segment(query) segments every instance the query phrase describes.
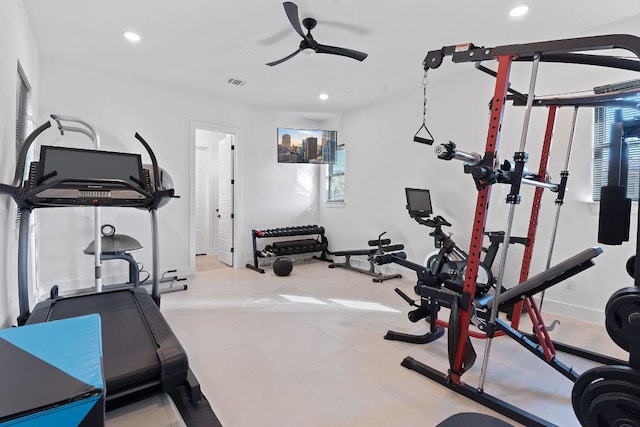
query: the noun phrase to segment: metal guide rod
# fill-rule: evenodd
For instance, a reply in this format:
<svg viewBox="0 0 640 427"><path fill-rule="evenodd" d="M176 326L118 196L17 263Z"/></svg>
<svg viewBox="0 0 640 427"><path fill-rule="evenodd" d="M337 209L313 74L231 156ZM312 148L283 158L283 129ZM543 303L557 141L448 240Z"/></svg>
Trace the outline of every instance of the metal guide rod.
<svg viewBox="0 0 640 427"><path fill-rule="evenodd" d="M65 131L70 132L74 132L83 134L89 137L92 141L96 150L100 150L100 138L96 129L89 123L77 117L51 114L51 118L56 121L61 134L63 136ZM99 206L94 206L94 268L95 288L96 292L102 292L101 256L102 252L101 231L101 214ZM85 127L64 125L62 121L80 124Z"/></svg>
<svg viewBox="0 0 640 427"><path fill-rule="evenodd" d="M563 199L558 199L556 202L556 211L553 224L549 250L545 266L545 269L549 269L551 264L552 257L555 243L561 208L563 203ZM574 108L567 150L563 172L568 175L568 170L574 137L578 110L579 106ZM540 300L539 309L541 312L545 294L545 290L542 290Z"/></svg>
<svg viewBox="0 0 640 427"><path fill-rule="evenodd" d="M467 265L462 296L470 296L465 303L460 306L460 327L458 331L459 340L454 352L454 357L449 376L450 381L455 384L463 384L461 378L469 334L469 326L472 313L472 298L475 293L477 276L488 207L491 194L491 186L486 186L478 191L470 244L467 261ZM498 56L498 71L491 106L491 110L485 148L485 153L494 155L498 148L500 136L510 72L513 58L511 55Z"/></svg>
<svg viewBox="0 0 640 427"><path fill-rule="evenodd" d="M557 191L559 185L551 183L543 182L542 182L526 178L522 178L522 183L525 184L542 188L548 189L552 191Z"/></svg>
<svg viewBox="0 0 640 427"><path fill-rule="evenodd" d="M538 67L540 59L540 55L536 54L533 61L532 66L532 71L529 88L522 131L519 149L520 152L524 152L527 140L529 126L533 103L535 95L535 83L536 85Z"/></svg>
<svg viewBox="0 0 640 427"><path fill-rule="evenodd" d="M495 289L495 293L494 298L498 298L500 294L505 270L507 256L515 212L516 203L511 203L509 207L509 212L504 240L505 243L502 248ZM533 63L526 109L519 150L520 152L524 152L526 143L535 90L540 55L535 54ZM491 333L487 338L478 388L481 391L483 388L488 366L488 361L493 337ZM498 313L498 304L493 304L491 308L490 325L495 325L495 320Z"/></svg>

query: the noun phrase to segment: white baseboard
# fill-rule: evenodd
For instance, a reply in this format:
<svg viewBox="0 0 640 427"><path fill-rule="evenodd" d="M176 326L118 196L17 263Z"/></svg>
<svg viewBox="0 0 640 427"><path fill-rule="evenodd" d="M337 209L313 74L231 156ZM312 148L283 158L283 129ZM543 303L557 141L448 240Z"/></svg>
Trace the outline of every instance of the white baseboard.
<svg viewBox="0 0 640 427"><path fill-rule="evenodd" d="M605 315L604 311L574 305L559 301L555 301L545 298L543 303L544 313L550 313L565 317L592 323L603 325L605 322Z"/></svg>

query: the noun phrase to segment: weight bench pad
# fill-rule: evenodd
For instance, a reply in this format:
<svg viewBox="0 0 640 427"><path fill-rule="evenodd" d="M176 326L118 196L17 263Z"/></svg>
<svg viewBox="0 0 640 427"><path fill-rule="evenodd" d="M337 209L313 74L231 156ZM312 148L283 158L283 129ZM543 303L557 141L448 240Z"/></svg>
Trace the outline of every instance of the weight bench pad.
<svg viewBox="0 0 640 427"><path fill-rule="evenodd" d="M344 251L330 252L331 255L338 256L349 256L368 255L372 255L376 253L378 249L364 249L362 250L352 250Z"/></svg>
<svg viewBox="0 0 640 427"><path fill-rule="evenodd" d="M521 299L521 296L529 296L539 292L578 272L590 267L593 263L587 265L583 265L602 253L601 247L591 247L561 262L515 286L501 293L497 299L498 304L501 304ZM491 308L496 298L483 298L480 302L490 308ZM570 273L567 277L560 277L567 273ZM570 271L577 268L578 270L574 272Z"/></svg>

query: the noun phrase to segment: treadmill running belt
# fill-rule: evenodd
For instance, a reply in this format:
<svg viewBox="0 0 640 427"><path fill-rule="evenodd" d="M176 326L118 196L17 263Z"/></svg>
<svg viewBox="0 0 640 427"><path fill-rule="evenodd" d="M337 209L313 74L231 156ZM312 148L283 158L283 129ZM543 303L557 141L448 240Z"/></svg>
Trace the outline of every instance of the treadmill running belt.
<svg viewBox="0 0 640 427"><path fill-rule="evenodd" d="M63 319L93 313L100 314L102 321L103 361L108 401L125 397L130 394L138 396L143 391L158 391L169 386L175 386L185 380L188 366L186 353L173 334L145 289L138 288L71 297L45 301L37 304L27 324ZM149 309L156 311L162 321L159 325L155 313L144 313ZM145 299L151 301L151 308ZM173 355L168 358L165 354Z"/></svg>

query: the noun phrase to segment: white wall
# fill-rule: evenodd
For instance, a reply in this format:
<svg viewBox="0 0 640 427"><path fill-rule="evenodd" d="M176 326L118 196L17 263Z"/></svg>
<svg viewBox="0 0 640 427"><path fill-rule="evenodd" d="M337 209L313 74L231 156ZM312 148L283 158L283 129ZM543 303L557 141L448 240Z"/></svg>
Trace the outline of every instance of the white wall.
<svg viewBox="0 0 640 427"><path fill-rule="evenodd" d="M409 259L420 263L433 248L433 239L428 236L428 229L414 222L405 211L404 187L430 188L435 212L447 218L453 225L449 230L463 249L468 250L477 193L471 176L463 173L463 164L458 161L447 162L437 159L431 147L413 142L412 137L422 122L422 82L417 79L414 91L356 110L324 123L324 127L337 128L341 144L346 143L346 175L345 206L341 209L321 207L320 221L326 228L332 250L356 249L365 246L366 242L385 230L394 243L404 243ZM427 124L437 143L454 141L462 151L484 152L487 134L488 112L487 105L493 94L494 79L473 69L472 64L454 64L447 58L440 68L429 71ZM593 113L585 108L579 112L573 152L571 159L569 188L562 211L552 265L588 247L597 245L598 206L590 202ZM627 258L635 252L635 225L637 218L634 207L630 242L618 247L604 247L605 253L596 259L596 266L548 290L544 305L544 310L599 323L604 320L604 305L614 291L633 282L623 268ZM597 85L640 77L636 73L582 67L577 70L556 64L541 64L537 88L537 94L552 94L591 89ZM531 274L542 271L546 262L555 210L555 193L544 194ZM564 108L558 114L549 169L555 183L559 182L565 159L572 109ZM519 148L524 109L508 106L503 125L499 153L501 159L510 159ZM526 150L530 155L527 167L537 172L547 114L546 109L534 109ZM509 207L504 200L509 188L504 185L493 185L486 230L505 230ZM517 206L512 236L526 236L534 188L522 186L523 203ZM510 248L504 284L510 286L516 283L523 252L521 245ZM512 70L512 87L526 93L531 64L517 63ZM590 34L624 33L636 34L636 19L630 18L613 26L596 30ZM425 51L441 46L425 46ZM406 276L414 273L405 269Z"/></svg>
<svg viewBox="0 0 640 427"><path fill-rule="evenodd" d="M33 111L37 111L39 90L40 88L38 71L39 55L22 0L5 0L2 5L2 13L0 13L0 80L0 183L12 183L15 167L15 125L16 101L17 64L20 63L32 88L31 99ZM0 196L0 329L14 323L18 312L17 289L17 266L16 262L17 244L17 231L14 225L16 205L8 196Z"/></svg>
<svg viewBox="0 0 640 427"><path fill-rule="evenodd" d="M42 120L50 113L79 116L92 123L101 135L104 148L140 152L141 148L132 137L137 130L151 145L161 166L171 174L179 199L175 199L159 210L160 256L160 269L178 268L180 275L195 272L194 258L190 252L192 212L190 212L192 156L195 150L190 145L190 123L194 121L218 125L239 130L236 152L235 210L236 218L235 254L237 267L243 267L251 258L251 229L317 222L317 169L312 165L278 165L276 155L276 127L281 126L310 126L318 123L228 100L123 76L105 74L100 71L42 58ZM90 257L80 254L91 238L91 208L49 209L41 212L40 240L42 288L46 292L50 285L57 283L66 288L89 284L93 274ZM134 256L146 266L151 266L151 247L147 213L130 209L104 208L102 221L114 224L121 233L135 236L145 248ZM59 138L51 131L50 137L55 144L73 142L74 136ZM46 142L47 136L39 140Z"/></svg>
<svg viewBox="0 0 640 427"><path fill-rule="evenodd" d="M39 81L37 51L21 1L11 0L5 3L0 21L0 45L4 54L0 60L0 89L4 100L0 107L0 131L3 136L0 169L4 183L12 177L16 58L20 60L34 89L34 100L41 113L37 125L51 113L75 115L92 122L103 136L103 149L141 151L132 134L138 130L152 145L161 165L172 175L180 198L172 201L159 212L160 225L161 269L178 268L183 275L195 271L191 248L190 169L192 152L189 136L189 122L198 121L241 130L236 153L236 266L240 267L251 258L250 229L314 223L325 225L332 250L356 248L385 230L394 243L405 243L409 259L419 260L433 247L427 231L411 220L405 212L404 186L431 188L436 211L452 221L455 240L467 248L476 195L471 178L462 173L462 164L437 161L430 148L411 141L422 120L422 88L418 77L413 91L361 109L322 124L295 116L154 83L42 58ZM428 116L428 126L438 142L455 141L466 151L482 151L486 137L487 103L493 92L493 79L474 71L458 71L466 65L448 63L430 73ZM42 210L40 232L42 292L51 285L84 286L93 276L91 260L81 252L92 238L91 209ZM319 180L319 166L276 164L275 131L276 127L337 127L341 143L347 143L347 184L344 209L325 209L317 200L325 184ZM563 211L554 260L561 260L596 242L597 206L584 201L590 196L591 114L585 111L580 115L572 164L570 191ZM606 247L596 267L572 279L574 291L561 284L549 291L545 309L600 322L605 301L614 290L631 283L622 266L634 249L635 241L616 248ZM12 231L14 205L3 197L0 210L0 268L7 287L0 287L0 320L5 325L16 315L15 266L15 236ZM581 71L579 76L556 65L541 77L542 93L562 92L635 77L609 71ZM115 224L120 232L137 237L146 248L135 256L147 266L151 264L147 213L125 209L103 209L103 221ZM533 272L539 271L544 263L556 197L548 193L544 199ZM500 153L503 158L510 158L519 141L522 109L510 109L506 116ZM495 185L487 229L503 229L506 223L505 187ZM561 168L567 131L568 113L561 111L550 169L556 181ZM531 154L529 168L536 169L545 112L535 111L528 150ZM525 234L529 208L526 202L518 206L513 235ZM631 18L593 33L634 33L636 19ZM78 136L60 138L51 129L38 141L56 144L85 144ZM513 70L514 86L526 88L526 71ZM510 264L519 264L519 250L512 250ZM531 199L532 188L523 189L524 200Z"/></svg>

